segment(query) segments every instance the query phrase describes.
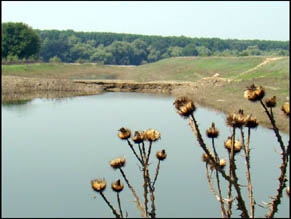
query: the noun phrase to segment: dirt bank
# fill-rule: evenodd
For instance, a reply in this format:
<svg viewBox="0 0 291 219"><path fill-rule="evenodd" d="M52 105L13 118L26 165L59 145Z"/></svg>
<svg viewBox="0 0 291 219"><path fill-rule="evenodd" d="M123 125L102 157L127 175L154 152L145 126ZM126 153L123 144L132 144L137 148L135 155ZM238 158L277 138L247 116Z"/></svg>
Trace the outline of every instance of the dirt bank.
<svg viewBox="0 0 291 219"><path fill-rule="evenodd" d="M211 77L204 78L195 82L171 81L159 81L139 82L123 80L74 80L74 83L92 86L93 85L101 87L104 92L135 92L152 93L156 93L167 94L176 96L190 94L194 92L204 93L206 87L207 88L214 87L223 86L230 83L231 81L220 77L216 75Z"/></svg>
<svg viewBox="0 0 291 219"><path fill-rule="evenodd" d="M98 94L104 92L137 92L159 94L167 94L175 97L184 95L188 95L192 97L196 103L206 107L227 113L231 113L236 112L240 109L244 109L245 113L255 115L261 124L270 128L270 123L259 104L251 103L243 98L243 88L238 89L242 91L238 94L230 91L238 88L239 84L233 81L219 77L219 74L212 77L203 78L195 82L162 81L144 82L140 82L120 80L79 80L57 79L29 78L14 76L2 76L2 102L6 101L27 100L35 98L54 98L72 96L89 95ZM282 112L279 106L273 110L279 129L289 134L289 120Z"/></svg>
<svg viewBox="0 0 291 219"><path fill-rule="evenodd" d="M31 78L15 76L2 76L2 83L1 87L2 97L2 101L25 100L44 97L46 98L63 97L68 96L85 95L96 94L101 92L104 90L99 86L92 86L79 83L74 83L73 81L65 79L51 79L35 78Z"/></svg>
<svg viewBox="0 0 291 219"><path fill-rule="evenodd" d="M228 82L217 77L206 78L197 82L160 81L144 82L139 82L123 80L80 80L58 79L33 78L14 76L2 76L2 100L9 100L9 98L17 99L19 96L20 100L23 94L29 94L33 99L33 94L37 95L38 94L48 92L57 94L58 93L72 93L75 95L85 95L96 94L104 92L134 92L167 94L176 96L189 94L194 92L204 94L204 88L223 85Z"/></svg>
<svg viewBox="0 0 291 219"><path fill-rule="evenodd" d="M93 85L100 86L104 92L135 92L150 93L154 93L171 94L173 93L175 89L189 87L189 86L193 86L193 83L187 82L167 82L163 81L155 82L136 82L132 81L114 80L110 80L106 81L102 80L75 80L74 82L77 84L87 85L91 86Z"/></svg>

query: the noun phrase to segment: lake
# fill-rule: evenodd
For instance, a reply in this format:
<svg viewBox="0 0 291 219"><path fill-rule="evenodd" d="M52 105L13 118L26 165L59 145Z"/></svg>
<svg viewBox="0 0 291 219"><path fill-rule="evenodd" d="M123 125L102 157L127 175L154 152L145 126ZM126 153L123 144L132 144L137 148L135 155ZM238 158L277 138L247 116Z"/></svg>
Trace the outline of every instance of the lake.
<svg viewBox="0 0 291 219"><path fill-rule="evenodd" d="M110 188L111 183L119 178L124 182L120 172L113 170L108 163L113 159L122 156L126 156L126 165L124 171L142 200L143 189L142 173L139 169L138 163L126 142L121 140L117 137L118 129L124 127L131 129L132 133L137 130L155 129L161 133L161 139L153 144L150 171L153 175L157 162L155 155L156 151L166 149L167 157L161 164L160 171L156 184L156 211L157 217L221 217L220 205L209 189L205 174L205 163L201 162L202 151L188 124L187 120L178 115L173 105L174 97L133 93L106 93L98 95L55 99L37 99L17 104L2 104L2 217L110 217L114 216L99 194L92 190L90 180L97 178L105 178L107 182L107 187L104 194L117 209L116 195ZM251 172L255 199L258 204L270 201L269 196L274 195L278 184L280 158L279 147L274 134L271 130L259 126L251 134ZM227 153L223 143L231 133L231 129L225 125L225 114L209 109L198 106L195 115L205 138L205 131L214 121L221 134L216 141L218 152L221 158L227 158ZM120 194L124 215L127 211L129 217L140 217L131 193L125 184L124 190ZM284 189L282 203L275 217L289 217L289 200ZM236 156L239 177L243 177L241 183L245 185L245 166L242 151ZM267 211L256 205L255 217L263 217ZM282 134L284 143L288 142L289 135ZM239 216L239 212L235 212L236 206L233 206L234 217ZM211 139L203 138L207 144L211 146ZM226 198L227 191L224 184L222 191ZM242 190L245 195L248 188L243 186ZM248 200L246 195L247 206Z"/></svg>

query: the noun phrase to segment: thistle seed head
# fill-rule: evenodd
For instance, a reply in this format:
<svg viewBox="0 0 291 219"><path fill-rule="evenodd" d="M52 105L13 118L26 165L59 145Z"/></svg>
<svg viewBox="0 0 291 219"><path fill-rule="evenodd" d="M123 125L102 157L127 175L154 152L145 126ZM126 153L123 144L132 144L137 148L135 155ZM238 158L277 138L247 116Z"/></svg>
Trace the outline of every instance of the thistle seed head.
<svg viewBox="0 0 291 219"><path fill-rule="evenodd" d="M256 118L251 116L252 115L247 115L245 119L245 127L252 128L256 128L258 125L257 119Z"/></svg>
<svg viewBox="0 0 291 219"><path fill-rule="evenodd" d="M207 163L210 167L210 168L212 171L215 167L215 163L213 163L213 162L206 153L203 153L202 156L202 161ZM219 166L222 168L224 168L226 164L226 160L225 159L221 159L220 161L219 159Z"/></svg>
<svg viewBox="0 0 291 219"><path fill-rule="evenodd" d="M136 131L135 130L134 135L132 138L133 141L138 144L139 143L144 142L142 141L146 140L145 132L143 131Z"/></svg>
<svg viewBox="0 0 291 219"><path fill-rule="evenodd" d="M156 157L161 161L165 159L166 159L167 155L164 149L160 151L159 150L156 154Z"/></svg>
<svg viewBox="0 0 291 219"><path fill-rule="evenodd" d="M91 185L93 190L97 192L103 192L101 191L105 190L106 186L106 182L105 179L93 179L95 180L91 180Z"/></svg>
<svg viewBox="0 0 291 219"><path fill-rule="evenodd" d="M225 141L224 145L226 149L230 152L231 152L232 144L232 142L233 138L231 137L227 137L229 138ZM234 153L236 153L240 152L240 151L242 148L242 143L240 141L236 140L234 142Z"/></svg>
<svg viewBox="0 0 291 219"><path fill-rule="evenodd" d="M290 109L289 102L285 102L281 108L282 112L283 111L288 117L290 113Z"/></svg>
<svg viewBox="0 0 291 219"><path fill-rule="evenodd" d="M126 161L125 157L119 157L121 158L117 158L113 159L110 163L110 166L115 169L120 168L124 166Z"/></svg>
<svg viewBox="0 0 291 219"><path fill-rule="evenodd" d="M256 87L253 83L251 86L247 87L247 88L244 93L244 97L249 100L253 102L261 100L263 98L265 94L264 88L261 86Z"/></svg>
<svg viewBox="0 0 291 219"><path fill-rule="evenodd" d="M123 190L124 186L124 185L120 180L119 178L118 180L112 183L111 186L112 190L116 192L119 192Z"/></svg>
<svg viewBox="0 0 291 219"><path fill-rule="evenodd" d="M276 106L276 96L275 96L265 99L265 103L267 107L272 108Z"/></svg>
<svg viewBox="0 0 291 219"><path fill-rule="evenodd" d="M205 153L203 153L202 156L202 161L208 163L209 163L210 159L208 155Z"/></svg>
<svg viewBox="0 0 291 219"><path fill-rule="evenodd" d="M235 127L242 127L245 123L245 117L242 109L239 109L238 113L236 113L228 114L226 119L226 123L228 126Z"/></svg>
<svg viewBox="0 0 291 219"><path fill-rule="evenodd" d="M224 168L226 165L226 160L224 159L220 159L219 164L221 168Z"/></svg>
<svg viewBox="0 0 291 219"><path fill-rule="evenodd" d="M131 134L131 133L130 129L122 127L118 130L119 132L118 133L118 137L121 139L125 140L129 138L130 138Z"/></svg>
<svg viewBox="0 0 291 219"><path fill-rule="evenodd" d="M153 129L149 129L144 132L145 134L145 136L146 140L151 141L156 141L160 139L160 134L157 130Z"/></svg>
<svg viewBox="0 0 291 219"><path fill-rule="evenodd" d="M210 128L206 130L206 135L210 138L214 138L218 137L219 133L219 129L218 131L215 127L215 123L213 121L212 124Z"/></svg>
<svg viewBox="0 0 291 219"><path fill-rule="evenodd" d="M195 104L194 106L193 100L188 97L180 97L176 99L173 104L174 104L175 108L177 109L177 113L182 116L185 117L189 117L196 109Z"/></svg>

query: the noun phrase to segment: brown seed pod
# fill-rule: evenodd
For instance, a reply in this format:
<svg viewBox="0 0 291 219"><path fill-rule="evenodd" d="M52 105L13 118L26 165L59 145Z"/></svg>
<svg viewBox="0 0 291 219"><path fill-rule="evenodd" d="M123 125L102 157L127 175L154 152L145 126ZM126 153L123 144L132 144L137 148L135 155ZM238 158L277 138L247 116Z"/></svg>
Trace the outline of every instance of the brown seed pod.
<svg viewBox="0 0 291 219"><path fill-rule="evenodd" d="M135 131L134 136L132 138L133 141L138 144L139 143L144 142L142 141L146 140L146 137L144 131Z"/></svg>
<svg viewBox="0 0 291 219"><path fill-rule="evenodd" d="M103 192L101 191L105 190L106 186L106 182L105 179L93 179L95 180L91 180L91 185L93 190L97 192Z"/></svg>
<svg viewBox="0 0 291 219"><path fill-rule="evenodd" d="M221 159L220 161L219 159L219 166L223 169L226 165L226 160L225 159ZM212 163L214 162L210 162L210 168L212 171L215 167L216 166Z"/></svg>
<svg viewBox="0 0 291 219"><path fill-rule="evenodd" d="M208 164L209 164L211 170L213 170L215 168L215 164L213 162L206 153L203 153L202 156L202 161L207 163ZM226 164L226 160L224 159L220 159L219 162L219 166L222 168L224 168Z"/></svg>
<svg viewBox="0 0 291 219"><path fill-rule="evenodd" d="M196 109L195 104L194 106L193 100L188 97L180 97L176 99L173 104L174 104L175 108L177 109L177 113L182 116L185 117L187 117L191 115Z"/></svg>
<svg viewBox="0 0 291 219"><path fill-rule="evenodd" d="M118 133L118 137L121 139L125 140L129 138L130 138L131 134L131 133L130 129L122 127L118 130L119 132Z"/></svg>
<svg viewBox="0 0 291 219"><path fill-rule="evenodd" d="M224 159L220 159L219 164L221 168L224 168L226 165L226 160Z"/></svg>
<svg viewBox="0 0 291 219"><path fill-rule="evenodd" d="M283 111L288 117L290 113L290 109L289 102L285 102L281 108L282 112Z"/></svg>
<svg viewBox="0 0 291 219"><path fill-rule="evenodd" d="M110 163L110 166L115 169L123 167L125 165L126 159L124 157L120 157L120 158L113 159Z"/></svg>
<svg viewBox="0 0 291 219"><path fill-rule="evenodd" d="M156 156L159 160L163 161L162 160L166 159L167 155L164 149L162 151L158 151L156 154Z"/></svg>
<svg viewBox="0 0 291 219"><path fill-rule="evenodd" d="M257 119L256 118L251 116L252 115L247 115L245 119L245 127L252 128L256 128L258 125Z"/></svg>
<svg viewBox="0 0 291 219"><path fill-rule="evenodd" d="M111 186L112 190L116 192L119 192L123 190L124 186L124 185L120 180L119 178L118 180L112 183Z"/></svg>
<svg viewBox="0 0 291 219"><path fill-rule="evenodd" d="M265 99L265 103L267 107L272 108L276 106L276 96L275 96Z"/></svg>
<svg viewBox="0 0 291 219"><path fill-rule="evenodd" d="M156 141L160 139L160 134L157 130L151 129L149 129L144 132L145 134L145 136L146 140L151 141Z"/></svg>
<svg viewBox="0 0 291 219"><path fill-rule="evenodd" d="M218 137L219 133L219 129L218 131L215 127L215 123L212 122L212 124L210 128L206 130L206 135L210 138L214 138Z"/></svg>
<svg viewBox="0 0 291 219"><path fill-rule="evenodd" d="M208 155L205 153L203 153L202 156L202 161L208 163L209 163L210 159Z"/></svg>
<svg viewBox="0 0 291 219"><path fill-rule="evenodd" d="M247 87L247 88L244 93L244 97L249 100L254 102L260 100L264 97L265 93L264 88L261 86L256 87L253 83L251 86Z"/></svg>
<svg viewBox="0 0 291 219"><path fill-rule="evenodd" d="M242 148L242 143L240 141L236 140L235 139L234 146L234 152L236 153L240 152L240 151ZM225 141L224 145L226 149L230 152L232 147L232 138L230 137Z"/></svg>
<svg viewBox="0 0 291 219"><path fill-rule="evenodd" d="M245 123L245 117L243 113L243 110L241 109L236 113L228 114L226 119L226 123L228 126L235 127L242 127Z"/></svg>

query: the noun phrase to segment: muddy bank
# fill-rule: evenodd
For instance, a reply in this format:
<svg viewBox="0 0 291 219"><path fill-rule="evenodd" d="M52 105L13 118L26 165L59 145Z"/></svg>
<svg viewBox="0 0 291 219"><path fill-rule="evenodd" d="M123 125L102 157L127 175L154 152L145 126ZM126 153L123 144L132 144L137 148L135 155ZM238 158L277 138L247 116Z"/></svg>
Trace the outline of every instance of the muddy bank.
<svg viewBox="0 0 291 219"><path fill-rule="evenodd" d="M141 82L121 80L74 80L74 83L79 84L90 86L94 85L99 87L105 92L135 92L150 93L154 93L167 94L175 96L182 95L197 93L204 93L205 89L211 87L223 86L226 84L230 83L230 80L226 80L222 78L216 77L205 78L195 82L169 81L157 81Z"/></svg>
<svg viewBox="0 0 291 219"><path fill-rule="evenodd" d="M80 80L58 79L36 78L13 76L2 76L2 102L25 100L30 100L36 98L58 98L75 96L99 94L105 92L136 92L158 94L170 95L175 97L185 95L194 96L197 102L207 106L214 107L208 104L210 102L217 102L216 98L213 101L209 95L209 89L222 87L232 82L216 76L201 79L201 80L194 82L168 81L158 81L140 82L125 80ZM225 109L218 109L223 111Z"/></svg>
<svg viewBox="0 0 291 219"><path fill-rule="evenodd" d="M118 80L79 80L57 79L30 78L11 76L2 76L2 102L25 100L30 100L34 98L56 98L99 94L105 92L135 92L170 95L175 97L184 95L188 95L194 98L195 102L203 106L223 112L227 113L231 113L235 112L239 109L245 109L245 113L251 113L255 115L262 125L271 128L270 123L263 112L259 104L250 103L243 98L243 89L240 95L227 91L233 89L237 89L238 84L232 81L218 77L214 77L204 78L194 82L163 81L141 82ZM287 133L289 132L289 121L282 112L278 106L273 112L276 118L279 129Z"/></svg>
<svg viewBox="0 0 291 219"><path fill-rule="evenodd" d="M120 80L78 80L56 79L33 78L14 76L2 76L2 101L10 100L25 99L40 97L49 98L66 96L87 95L98 94L104 92L135 92L173 95L175 96L189 94L193 93L203 95L205 88L225 84L225 82L217 78L213 79L201 80L197 82L158 81L144 82L140 82Z"/></svg>
<svg viewBox="0 0 291 219"><path fill-rule="evenodd" d="M136 82L132 81L112 80L80 80L77 80L73 81L77 84L80 84L88 86L93 86L91 85L99 86L105 92L132 92L151 93L172 94L176 89L183 88L191 86L193 86L193 83L187 82L167 82L163 81L155 82Z"/></svg>
<svg viewBox="0 0 291 219"><path fill-rule="evenodd" d="M2 102L8 101L27 100L35 98L54 98L74 96L81 95L88 95L101 93L103 90L100 86L93 86L77 83L72 82L74 81L63 79L52 79L34 78L30 78L14 76L2 76L1 86L2 98Z"/></svg>

